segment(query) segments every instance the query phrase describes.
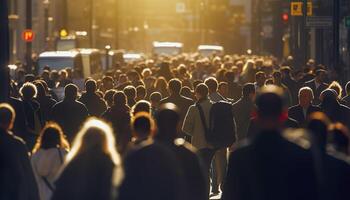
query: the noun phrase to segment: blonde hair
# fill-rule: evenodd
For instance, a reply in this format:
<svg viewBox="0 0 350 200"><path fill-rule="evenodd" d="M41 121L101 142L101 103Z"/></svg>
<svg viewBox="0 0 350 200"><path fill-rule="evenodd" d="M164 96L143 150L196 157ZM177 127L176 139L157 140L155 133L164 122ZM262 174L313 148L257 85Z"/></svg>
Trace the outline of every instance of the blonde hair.
<svg viewBox="0 0 350 200"><path fill-rule="evenodd" d="M340 82L334 81L328 86L328 89L333 89L337 94L338 99L341 99L342 97L342 92L343 90L340 84L338 83Z"/></svg>
<svg viewBox="0 0 350 200"><path fill-rule="evenodd" d="M103 152L110 156L110 158L114 164L115 168L113 180L114 185L119 185L123 177L123 172L121 166L121 158L119 154L116 149L116 144L114 135L111 126L105 122L94 117L91 117L86 121L81 129L78 133L73 142L71 150L68 154L66 160L65 166L69 164L75 157L87 149L88 147L86 143L86 138L92 135L92 130L98 130L93 132L99 134L102 140L102 148Z"/></svg>

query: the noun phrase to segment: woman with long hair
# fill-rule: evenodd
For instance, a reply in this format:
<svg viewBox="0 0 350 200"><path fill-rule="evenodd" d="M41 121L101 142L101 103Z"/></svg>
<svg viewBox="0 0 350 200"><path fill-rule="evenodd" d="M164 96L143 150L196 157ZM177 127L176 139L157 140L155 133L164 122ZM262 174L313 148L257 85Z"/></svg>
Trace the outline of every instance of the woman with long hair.
<svg viewBox="0 0 350 200"><path fill-rule="evenodd" d="M51 198L54 187L54 181L57 174L61 166L63 165L65 157L69 149L69 145L60 126L57 123L50 122L45 125L39 136L32 152L33 154L31 160L39 191L40 196L40 200L48 200Z"/></svg>
<svg viewBox="0 0 350 200"><path fill-rule="evenodd" d="M56 184L56 190L53 196L52 200L71 200L83 199L86 200L108 200L114 197L116 189L115 189L121 182L123 175L120 156L116 150L115 141L112 128L106 123L96 118L89 118L84 124L82 128L77 135L73 143L72 148L68 155Z"/></svg>

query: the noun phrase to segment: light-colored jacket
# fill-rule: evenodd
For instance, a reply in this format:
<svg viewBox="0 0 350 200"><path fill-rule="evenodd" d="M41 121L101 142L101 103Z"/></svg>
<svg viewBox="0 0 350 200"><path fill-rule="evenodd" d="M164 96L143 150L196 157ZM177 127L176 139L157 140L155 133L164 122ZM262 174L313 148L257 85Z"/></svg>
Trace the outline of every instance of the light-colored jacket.
<svg viewBox="0 0 350 200"><path fill-rule="evenodd" d="M202 124L202 123L199 111L195 104L191 106L190 106L185 117L183 124L182 130L186 133L192 136L192 144L196 149L210 148L210 147L207 142L205 136L205 130ZM207 127L209 124L209 115L212 104L209 99L202 101L200 104L203 110L206 121Z"/></svg>
<svg viewBox="0 0 350 200"><path fill-rule="evenodd" d="M40 200L47 200L51 199L52 193L53 192L44 180L44 178L48 181L51 186L53 187L56 176L62 165L65 157L67 153L65 149L53 148L49 148L51 149L40 149L32 155L31 160L32 165L38 186L40 196ZM62 155L62 160L61 158Z"/></svg>

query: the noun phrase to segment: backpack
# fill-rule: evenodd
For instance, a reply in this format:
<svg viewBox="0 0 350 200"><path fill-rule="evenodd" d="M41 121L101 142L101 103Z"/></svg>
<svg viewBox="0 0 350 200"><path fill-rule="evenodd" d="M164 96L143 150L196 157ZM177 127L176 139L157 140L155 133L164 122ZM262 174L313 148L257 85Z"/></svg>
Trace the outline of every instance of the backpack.
<svg viewBox="0 0 350 200"><path fill-rule="evenodd" d="M220 101L213 104L210 110L209 119L209 126L207 126L205 119L204 113L199 103L195 104L199 110L200 115L203 126L204 126L205 132L206 141L216 149L226 148L231 146L236 140L235 134L236 130L232 109L232 105L224 101Z"/></svg>

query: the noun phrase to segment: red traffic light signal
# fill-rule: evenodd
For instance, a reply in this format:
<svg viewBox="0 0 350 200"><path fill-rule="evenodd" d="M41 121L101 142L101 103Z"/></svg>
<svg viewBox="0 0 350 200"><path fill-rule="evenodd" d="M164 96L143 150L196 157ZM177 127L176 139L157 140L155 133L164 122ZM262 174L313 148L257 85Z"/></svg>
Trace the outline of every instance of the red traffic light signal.
<svg viewBox="0 0 350 200"><path fill-rule="evenodd" d="M284 13L283 12L282 17L283 22L288 22L289 21L289 17L288 13Z"/></svg>
<svg viewBox="0 0 350 200"><path fill-rule="evenodd" d="M33 31L29 29L25 30L22 32L22 39L26 42L32 42L34 40L34 36L35 36Z"/></svg>

